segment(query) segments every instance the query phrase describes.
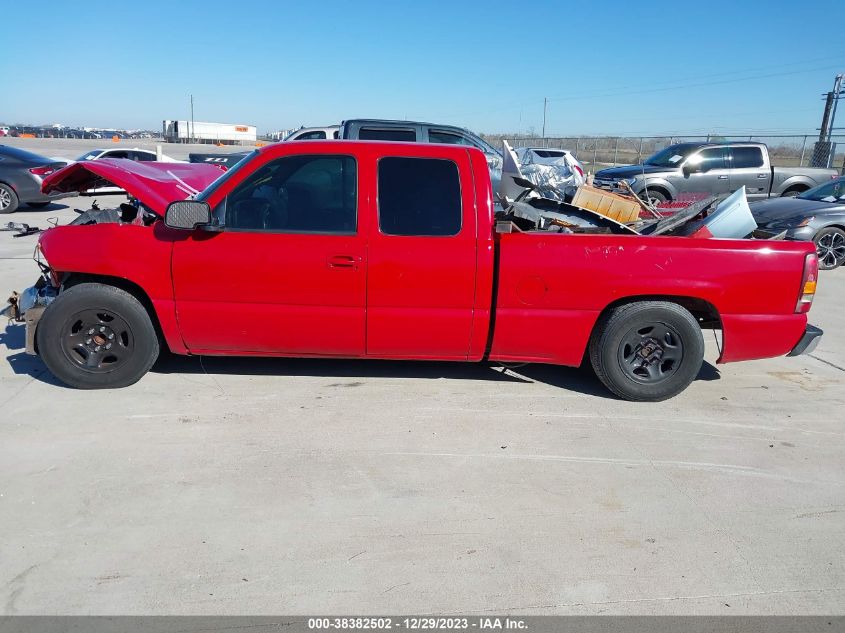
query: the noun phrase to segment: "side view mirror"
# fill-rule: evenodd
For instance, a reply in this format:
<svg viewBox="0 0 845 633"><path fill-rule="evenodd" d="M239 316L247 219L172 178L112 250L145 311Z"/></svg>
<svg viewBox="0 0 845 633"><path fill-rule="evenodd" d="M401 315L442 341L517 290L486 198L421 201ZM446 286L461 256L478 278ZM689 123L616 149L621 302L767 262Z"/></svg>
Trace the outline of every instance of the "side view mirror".
<svg viewBox="0 0 845 633"><path fill-rule="evenodd" d="M211 209L207 202L192 200L172 201L166 208L164 221L166 226L170 228L185 230L192 230L199 226L211 224L212 220L212 216Z"/></svg>

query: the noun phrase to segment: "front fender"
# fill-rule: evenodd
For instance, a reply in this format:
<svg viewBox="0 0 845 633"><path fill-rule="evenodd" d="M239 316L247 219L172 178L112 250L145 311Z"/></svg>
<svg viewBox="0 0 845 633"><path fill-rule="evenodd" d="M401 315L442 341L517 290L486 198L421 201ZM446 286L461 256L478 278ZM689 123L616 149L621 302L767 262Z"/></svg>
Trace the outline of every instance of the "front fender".
<svg viewBox="0 0 845 633"><path fill-rule="evenodd" d="M678 197L678 190L668 179L661 177L647 177L644 183L640 184L635 191L638 196L642 194L645 190L647 185L648 188L657 188L665 190L673 200Z"/></svg>
<svg viewBox="0 0 845 633"><path fill-rule="evenodd" d="M174 233L157 221L153 226L112 223L85 225L68 225L52 228L43 233L39 241L39 248L46 262L59 279L71 274L95 277L106 277L124 281L140 290L149 300L170 350L176 353L187 353L176 320L175 305L170 270Z"/></svg>

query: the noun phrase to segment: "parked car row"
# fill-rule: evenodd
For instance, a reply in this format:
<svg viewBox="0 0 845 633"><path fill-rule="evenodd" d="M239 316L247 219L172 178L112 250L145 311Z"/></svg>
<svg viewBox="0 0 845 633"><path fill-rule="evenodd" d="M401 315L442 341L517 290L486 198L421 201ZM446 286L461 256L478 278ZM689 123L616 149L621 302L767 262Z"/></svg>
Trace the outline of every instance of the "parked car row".
<svg viewBox="0 0 845 633"><path fill-rule="evenodd" d="M59 126L26 126L16 125L14 126L0 126L0 137L13 137L30 136L38 138L60 138L83 139L110 139L116 137L122 139L131 139L154 138L159 134L141 130L129 131L125 130L103 129L88 129Z"/></svg>

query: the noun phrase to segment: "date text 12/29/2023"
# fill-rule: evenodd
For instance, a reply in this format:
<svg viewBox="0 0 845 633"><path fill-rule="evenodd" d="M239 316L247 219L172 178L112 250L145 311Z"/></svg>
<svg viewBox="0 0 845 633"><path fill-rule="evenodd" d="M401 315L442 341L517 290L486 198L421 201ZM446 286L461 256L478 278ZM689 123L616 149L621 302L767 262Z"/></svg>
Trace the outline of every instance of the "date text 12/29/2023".
<svg viewBox="0 0 845 633"><path fill-rule="evenodd" d="M506 617L445 617L421 616L419 617L316 617L308 619L308 629L317 631L338 630L371 630L375 631L394 630L426 630L430 631L461 630L525 630L529 627L523 619Z"/></svg>

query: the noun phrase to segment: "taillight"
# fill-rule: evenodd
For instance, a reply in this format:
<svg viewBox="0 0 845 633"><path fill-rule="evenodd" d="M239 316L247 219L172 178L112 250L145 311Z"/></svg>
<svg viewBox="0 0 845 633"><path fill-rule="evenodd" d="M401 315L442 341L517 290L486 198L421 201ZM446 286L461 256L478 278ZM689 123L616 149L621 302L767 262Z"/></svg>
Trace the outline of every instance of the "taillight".
<svg viewBox="0 0 845 633"><path fill-rule="evenodd" d="M577 165L573 165L573 168L579 173L582 178L584 177L584 173L583 169L579 166Z"/></svg>
<svg viewBox="0 0 845 633"><path fill-rule="evenodd" d="M30 173L39 176L46 176L55 172L57 168L53 166L43 166L29 169Z"/></svg>
<svg viewBox="0 0 845 633"><path fill-rule="evenodd" d="M810 310L816 290L819 270L818 265L818 258L816 253L810 253L805 258L801 286L801 291L795 309L795 313L806 313Z"/></svg>

